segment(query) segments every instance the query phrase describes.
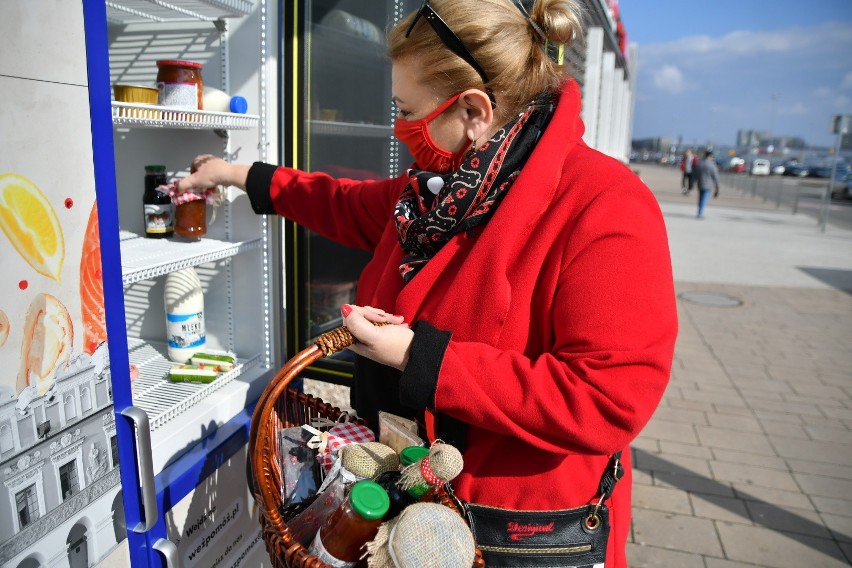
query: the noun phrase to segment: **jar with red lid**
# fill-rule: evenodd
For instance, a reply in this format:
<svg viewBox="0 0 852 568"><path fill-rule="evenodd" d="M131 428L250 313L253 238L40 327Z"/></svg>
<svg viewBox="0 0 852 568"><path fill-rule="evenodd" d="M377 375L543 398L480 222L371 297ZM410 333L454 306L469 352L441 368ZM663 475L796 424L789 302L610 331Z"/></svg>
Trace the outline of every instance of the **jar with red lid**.
<svg viewBox="0 0 852 568"><path fill-rule="evenodd" d="M203 82L201 72L203 65L197 62L185 60L157 60L158 69L157 80L158 96L158 104L165 106L199 110L203 110Z"/></svg>

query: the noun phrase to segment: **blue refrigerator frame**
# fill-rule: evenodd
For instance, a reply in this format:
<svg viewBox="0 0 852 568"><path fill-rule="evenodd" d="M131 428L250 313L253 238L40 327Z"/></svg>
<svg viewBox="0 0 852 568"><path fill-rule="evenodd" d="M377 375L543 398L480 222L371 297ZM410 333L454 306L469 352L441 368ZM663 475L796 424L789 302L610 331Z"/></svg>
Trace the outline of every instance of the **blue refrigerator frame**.
<svg viewBox="0 0 852 568"><path fill-rule="evenodd" d="M154 477L156 511L145 510L142 489L144 471L140 471L132 412L133 408L124 304L124 293L120 270L106 268L121 266L115 165L106 5L104 0L83 0L86 51L96 196L99 211L100 239L106 321L118 444L120 475L131 567L167 568L177 549L169 543L164 513L187 496L222 464L247 444L254 403L222 425Z"/></svg>

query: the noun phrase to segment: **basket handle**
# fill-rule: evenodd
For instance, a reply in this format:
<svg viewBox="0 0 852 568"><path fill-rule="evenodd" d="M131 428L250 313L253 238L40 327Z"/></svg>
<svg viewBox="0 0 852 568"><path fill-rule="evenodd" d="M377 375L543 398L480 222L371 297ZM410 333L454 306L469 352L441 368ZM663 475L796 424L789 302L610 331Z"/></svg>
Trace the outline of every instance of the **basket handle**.
<svg viewBox="0 0 852 568"><path fill-rule="evenodd" d="M268 466L275 457L275 439L276 435L274 422L271 418L275 410L276 403L285 392L291 381L298 377L302 371L318 360L343 350L355 343L355 338L344 325L323 334L317 338L313 345L303 350L287 361L268 384L259 398L252 416L248 446L248 453L253 489L258 504L264 508L272 529L279 534L284 533L282 540L286 548L293 544L292 540L288 532L284 531L285 525L278 509L280 498L280 481L275 478L274 470ZM387 322L374 322L375 325L387 325Z"/></svg>

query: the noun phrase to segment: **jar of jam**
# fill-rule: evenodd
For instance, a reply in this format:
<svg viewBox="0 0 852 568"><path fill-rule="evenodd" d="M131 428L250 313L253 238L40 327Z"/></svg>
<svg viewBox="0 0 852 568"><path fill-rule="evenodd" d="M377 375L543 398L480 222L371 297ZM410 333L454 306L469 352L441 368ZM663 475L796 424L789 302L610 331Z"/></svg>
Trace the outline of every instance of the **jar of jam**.
<svg viewBox="0 0 852 568"><path fill-rule="evenodd" d="M145 171L143 201L145 236L149 238L168 238L173 236L174 224L174 209L171 198L168 193L157 191L158 186L167 184L166 169L165 165L147 165Z"/></svg>
<svg viewBox="0 0 852 568"><path fill-rule="evenodd" d="M185 60L157 60L158 72L156 81L158 90L158 104L166 106L199 110L203 110L203 82L201 73L202 63Z"/></svg>
<svg viewBox="0 0 852 568"><path fill-rule="evenodd" d="M187 238L200 238L204 236L207 230L206 223L206 199L202 196L196 196L199 198L179 202L175 208L175 220L174 233L179 236Z"/></svg>

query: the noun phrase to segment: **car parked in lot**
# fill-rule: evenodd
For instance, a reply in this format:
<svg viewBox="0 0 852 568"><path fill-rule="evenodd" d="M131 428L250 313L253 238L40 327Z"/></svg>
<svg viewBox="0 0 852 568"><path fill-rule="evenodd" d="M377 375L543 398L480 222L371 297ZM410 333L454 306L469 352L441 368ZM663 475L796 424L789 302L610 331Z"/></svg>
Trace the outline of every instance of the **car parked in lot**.
<svg viewBox="0 0 852 568"><path fill-rule="evenodd" d="M771 174L771 165L769 159L757 158L752 161L749 170L749 174L753 176L767 176Z"/></svg>
<svg viewBox="0 0 852 568"><path fill-rule="evenodd" d="M791 163L785 165L785 169L783 175L787 176L800 177L804 177L808 175L809 169L806 165L799 163Z"/></svg>
<svg viewBox="0 0 852 568"><path fill-rule="evenodd" d="M833 171L835 166L833 163L824 163L811 167L808 171L808 177L819 178L823 178L827 179L831 177ZM839 162L836 167L835 180L844 180L849 171L849 166L842 162Z"/></svg>

